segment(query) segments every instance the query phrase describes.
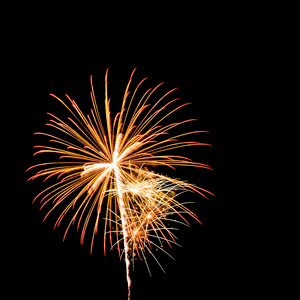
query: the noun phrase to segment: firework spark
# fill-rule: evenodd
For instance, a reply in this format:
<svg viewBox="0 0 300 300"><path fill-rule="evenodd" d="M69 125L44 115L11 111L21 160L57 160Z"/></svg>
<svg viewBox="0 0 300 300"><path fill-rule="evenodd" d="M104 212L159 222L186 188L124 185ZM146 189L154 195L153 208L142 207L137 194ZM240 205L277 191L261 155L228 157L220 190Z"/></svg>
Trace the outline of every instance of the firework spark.
<svg viewBox="0 0 300 300"><path fill-rule="evenodd" d="M149 252L161 267L152 249L159 249L171 257L161 246L163 241L170 246L176 243L176 237L168 223L173 222L180 224L189 224L184 215L187 214L197 220L197 216L175 199L177 195L188 190L196 192L207 198L206 194L214 195L206 190L186 182L153 172L150 168L160 165L172 167L181 166L197 167L211 169L208 165L192 161L188 158L164 153L177 148L198 145L209 145L204 143L178 140L184 136L205 131L195 131L172 135L168 132L175 128L194 119L162 125L163 121L173 113L189 103L185 103L169 109L180 98L165 100L175 89L171 90L155 101L154 105L149 105L149 99L162 83L144 93L137 104L133 105L135 97L141 85L147 78L140 81L129 100L129 89L135 69L132 73L124 94L120 112L112 120L108 95L107 80L108 68L105 77L105 123L102 122L96 100L91 76L91 96L93 107L89 115L84 115L75 101L66 95L70 106L56 96L51 94L55 98L69 111L70 115L65 122L49 112L50 120L46 125L53 128L64 137L59 137L53 134L38 132L36 134L48 137L52 146L34 146L38 149L33 155L49 153L59 155L59 159L34 165L27 170L36 169L35 173L29 180L44 177L44 181L55 175L58 180L38 194L33 201L39 199L42 207L52 204L44 219L58 206L62 211L53 227L57 228L69 210L74 212L64 234L64 240L71 225L77 223L77 231L82 226L80 242L83 243L87 227L94 211L96 216L93 225L93 232L90 251L92 252L94 238L97 233L101 210L105 211L104 254L108 238L111 248L117 247L120 257L125 257L128 287L128 300L131 296L131 271L134 266L134 258L144 260L151 275L145 252Z"/></svg>

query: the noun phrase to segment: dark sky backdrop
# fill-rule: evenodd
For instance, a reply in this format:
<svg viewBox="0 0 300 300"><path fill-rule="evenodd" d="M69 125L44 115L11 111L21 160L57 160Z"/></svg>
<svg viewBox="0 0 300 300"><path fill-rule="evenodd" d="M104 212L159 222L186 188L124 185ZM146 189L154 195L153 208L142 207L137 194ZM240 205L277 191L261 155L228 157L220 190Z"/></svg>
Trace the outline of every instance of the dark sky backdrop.
<svg viewBox="0 0 300 300"><path fill-rule="evenodd" d="M175 87L180 87L173 95L193 104L174 117L179 118L195 118L199 119L190 128L194 130L210 130L209 134L194 135L195 140L213 144L213 147L195 147L181 152L197 161L210 164L216 171L197 169L181 168L169 174L187 180L216 193L217 118L219 103L223 101L224 55L225 42L217 27L208 32L200 23L194 22L189 32L180 32L180 26L175 28L167 27L161 31L140 32L138 38L134 32L113 32L93 31L92 35L87 31L83 32L67 26L45 27L42 34L33 30L34 26L21 33L18 45L23 49L16 58L16 66L13 71L13 84L18 87L18 109L22 141L22 168L21 172L22 188L18 198L20 210L16 219L18 230L14 240L17 281L30 276L30 283L24 287L23 295L76 296L81 295L83 300L90 297L104 294L109 292L112 299L126 299L127 292L124 262L119 262L117 253L113 251L103 258L102 237L99 233L93 256L89 256L89 239L82 247L79 243L79 234L72 231L63 244L62 239L64 231L63 227L53 231L54 217L42 223L46 210L39 211L39 203L31 204L32 199L42 188L41 181L26 183L25 169L34 163L32 146L42 141L32 133L44 130L48 111L63 117L68 117L59 103L49 96L49 92L63 98L65 92L76 100L79 106L89 109L91 104L89 77L93 73L95 91L99 109L103 108L105 71L109 66L109 96L114 109L118 108L121 102L119 97L124 90L132 70L137 67L133 84L147 76L149 80L145 85L145 89L164 81L166 86L161 90L166 91ZM227 273L223 268L224 254L224 225L220 221L220 200L217 196L207 200L195 194L187 195L180 200L196 201L190 208L197 213L203 225L191 220L191 228L180 227L179 242L183 247L176 247L169 252L176 258L176 263L162 254L160 260L167 273L163 274L152 259L150 265L153 275L151 279L143 263L137 264L136 279L140 299L207 299L222 289L223 276Z"/></svg>

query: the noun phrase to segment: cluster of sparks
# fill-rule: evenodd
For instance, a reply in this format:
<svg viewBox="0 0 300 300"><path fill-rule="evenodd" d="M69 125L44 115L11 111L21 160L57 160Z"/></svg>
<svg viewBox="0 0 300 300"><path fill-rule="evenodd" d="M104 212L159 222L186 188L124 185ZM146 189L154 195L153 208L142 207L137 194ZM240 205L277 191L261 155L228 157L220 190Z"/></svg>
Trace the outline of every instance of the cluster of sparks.
<svg viewBox="0 0 300 300"><path fill-rule="evenodd" d="M93 232L91 242L91 252L102 214L105 221L104 244L104 253L109 240L110 248L117 247L120 257L125 256L127 267L136 259L144 260L150 273L145 253L150 253L160 266L153 250L159 249L171 256L162 246L162 242L171 246L177 241L170 223L184 224L189 225L186 214L197 220L197 216L188 209L184 203L179 203L175 197L186 191L194 191L206 197L210 192L187 182L156 173L150 169L160 165L172 167L183 166L197 167L211 169L208 165L192 161L188 158L169 154L170 150L188 146L201 145L209 145L192 141L180 141L181 137L204 131L185 132L180 134L171 135L172 130L182 124L193 121L192 119L166 125L162 125L165 119L188 103L182 104L172 109L168 110L179 98L165 101L175 89L164 94L151 106L148 102L154 92L158 90L162 83L144 93L134 105L135 95L146 78L139 82L132 94L129 89L135 69L126 87L120 112L112 119L110 109L110 101L107 90L107 71L105 77L105 123L101 119L96 100L91 76L91 96L93 107L88 115L84 115L75 101L66 95L69 105L59 98L52 94L66 109L71 116L65 121L50 113L51 120L46 124L61 135L39 132L35 133L50 138L50 145L34 146L38 149L33 155L49 153L59 155L57 160L36 164L27 170L37 170L28 180L43 177L45 181L52 177L57 177L56 181L37 195L34 200L40 199L41 207L51 205L45 219L54 210L60 208L61 212L53 228L57 228L69 211L73 212L64 235L64 240L71 225L77 225L77 230L81 229L81 243L83 243L88 224L93 223Z"/></svg>
<svg viewBox="0 0 300 300"><path fill-rule="evenodd" d="M130 178L135 178L133 182L129 182L121 187L124 196L127 200L128 206L126 209L126 215L128 226L127 230L129 235L129 252L132 260L137 257L145 262L150 275L151 275L145 252L150 253L157 263L164 270L154 254L153 249L160 250L175 260L168 252L163 249L163 242L167 243L171 248L173 243L178 245L176 236L173 231L177 229L168 225L171 223L190 225L183 215L187 213L191 215L200 222L194 214L183 205L188 203L180 203L175 200L175 197L186 190L176 183L168 181L162 175L161 177L154 173L143 169L133 170L138 173ZM122 237L123 234L121 218L111 211L111 214L108 219L117 228L107 234L116 233ZM119 244L124 239L118 239L112 247L117 246L120 254ZM175 213L181 220L173 217ZM115 193L119 192L115 189ZM123 256L124 250L121 256Z"/></svg>

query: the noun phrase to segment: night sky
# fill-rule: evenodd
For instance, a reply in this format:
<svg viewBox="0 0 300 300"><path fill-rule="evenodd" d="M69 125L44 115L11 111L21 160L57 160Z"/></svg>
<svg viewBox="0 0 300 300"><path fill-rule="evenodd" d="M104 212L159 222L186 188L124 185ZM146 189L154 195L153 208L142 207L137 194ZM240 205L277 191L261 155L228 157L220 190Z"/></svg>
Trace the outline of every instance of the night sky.
<svg viewBox="0 0 300 300"><path fill-rule="evenodd" d="M74 296L82 296L82 300L99 295L98 299L109 299L100 295L110 295L110 299L127 299L127 287L124 261L120 262L117 251L110 251L104 258L101 229L97 235L92 257L89 253L90 240L88 234L82 247L79 242L80 236L75 229L70 231L64 244L62 240L65 228L63 223L56 231L52 230L57 214L42 222L48 209L39 210L39 203L31 203L33 199L46 186L40 179L26 184L29 174L25 174L25 170L39 160L32 157L34 151L33 146L46 140L32 134L35 132L48 130L45 124L49 118L45 113L50 112L67 119L68 114L56 100L48 95L52 93L63 99L66 92L85 112L91 108L89 76L93 75L94 88L100 111L104 108L104 77L106 68L109 68L108 91L113 111L117 111L121 104L121 97L133 69L137 66L132 87L145 77L149 77L145 84L144 89L150 88L164 81L163 92L179 86L171 97L180 97L182 102L193 102L171 118L169 122L192 118L199 120L181 130L207 130L211 132L193 135L193 140L213 144L213 147L203 146L180 150L181 155L187 156L198 162L209 164L215 171L178 167L175 171L167 170L166 175L181 178L209 190L217 195L207 200L199 195L191 193L183 195L179 200L197 202L188 207L199 216L203 226L190 218L191 228L179 226L178 236L181 247L175 247L168 252L177 259L175 263L166 255L159 255L160 262L167 273L162 272L154 260L150 259L150 267L153 275L150 277L143 262L137 262L135 276L137 299L207 299L220 292L226 271L223 266L224 256L224 225L220 221L220 201L216 189L217 120L218 106L222 100L222 94L224 73L223 64L224 57L220 49L225 46L221 38L199 27L188 34L178 32L180 27L159 32L154 31L144 32L145 36L135 37L136 33L122 32L105 34L101 31L80 31L66 25L43 28L43 35L39 34L35 25L20 33L19 46L23 49L18 55L11 80L17 89L17 101L11 104L18 107L17 111L22 144L17 146L23 150L17 155L22 161L20 173L21 180L20 187L14 187L18 196L12 204L19 208L12 222L16 229L12 237L14 248L13 253L15 270L14 280L21 283L25 277L30 281L23 287L22 295L39 298L45 295L52 297L68 299ZM156 101L154 94L150 102Z"/></svg>

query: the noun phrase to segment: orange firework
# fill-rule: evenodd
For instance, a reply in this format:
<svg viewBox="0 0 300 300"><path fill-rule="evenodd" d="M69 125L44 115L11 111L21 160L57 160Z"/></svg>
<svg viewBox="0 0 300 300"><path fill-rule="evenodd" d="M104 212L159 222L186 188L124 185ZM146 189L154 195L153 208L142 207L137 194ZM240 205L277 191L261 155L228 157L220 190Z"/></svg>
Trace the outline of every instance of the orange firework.
<svg viewBox="0 0 300 300"><path fill-rule="evenodd" d="M77 223L77 231L82 224L81 239L82 243L93 212L96 212L93 227L91 246L92 251L94 238L97 232L100 214L104 206L105 218L104 249L105 253L107 235L112 249L117 246L120 257L125 257L128 287L128 300L131 295L131 272L135 256L145 261L150 274L149 268L144 251L149 252L158 263L151 248L159 249L169 255L161 246L163 241L170 245L176 243L176 237L167 223L172 222L188 224L183 214L187 214L198 220L197 216L175 199L178 194L185 191L192 190L207 198L206 193L213 195L211 192L186 182L153 172L149 168L160 165L172 167L177 166L187 166L211 169L208 165L192 161L185 157L163 153L170 150L182 147L207 144L191 141L180 141L179 138L195 133L206 132L202 131L185 132L180 134L170 135L173 129L194 119L163 125L162 122L173 113L189 103L182 104L168 111L169 106L180 99L165 100L176 88L166 93L152 105L147 102L162 83L144 93L137 103L133 105L136 93L146 78L137 85L131 97L129 89L134 71L132 73L124 94L120 111L112 120L107 89L108 69L105 76L105 124L101 121L91 77L91 97L93 105L90 115L84 115L74 100L66 95L71 107L56 96L51 94L69 111L70 117L65 121L49 113L51 119L46 125L54 128L63 137L41 132L34 133L49 137L54 146L34 146L39 150L33 154L54 153L60 156L58 160L34 165L27 170L36 169L36 173L28 180L40 177L49 178L55 175L58 180L36 196L34 200L40 198L41 208L48 203L53 205L45 217L46 218L58 205L62 211L53 228L58 226L69 210L73 209L74 213L64 234L64 240L71 225ZM176 220L173 215L179 216ZM116 236L116 242L112 239Z"/></svg>

